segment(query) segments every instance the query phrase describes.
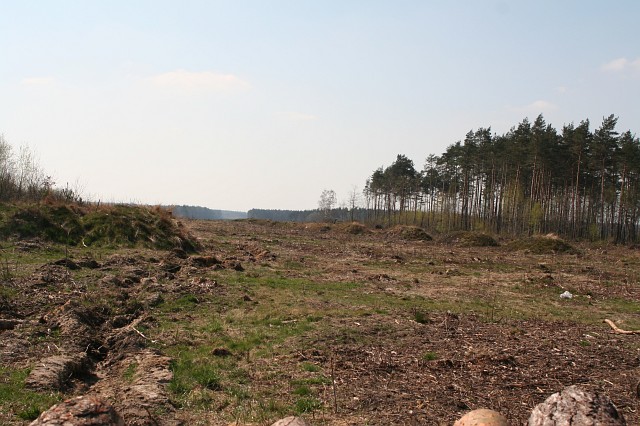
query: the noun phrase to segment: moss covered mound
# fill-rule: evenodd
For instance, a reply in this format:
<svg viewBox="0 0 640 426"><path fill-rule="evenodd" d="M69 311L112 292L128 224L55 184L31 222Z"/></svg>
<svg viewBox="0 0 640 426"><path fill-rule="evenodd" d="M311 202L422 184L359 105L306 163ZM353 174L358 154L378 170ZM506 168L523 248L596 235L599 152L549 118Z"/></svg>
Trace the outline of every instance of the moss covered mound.
<svg viewBox="0 0 640 426"><path fill-rule="evenodd" d="M179 248L189 251L195 251L198 245L196 241L179 222L175 221L167 210L143 206L122 205L104 206L52 205L44 205L3 206L0 222L0 237L19 239L38 238L52 242L71 245L124 246L140 246L158 249L170 249Z"/></svg>
<svg viewBox="0 0 640 426"><path fill-rule="evenodd" d="M485 233L472 231L457 231L455 232L449 233L441 237L440 241L447 244L451 244L464 247L491 247L498 246L498 242L491 236Z"/></svg>
<svg viewBox="0 0 640 426"><path fill-rule="evenodd" d="M524 250L536 254L554 254L558 253L577 254L579 251L570 244L558 237L553 235L548 235L544 236L535 236L528 238L513 241L507 245L508 247L514 250Z"/></svg>
<svg viewBox="0 0 640 426"><path fill-rule="evenodd" d="M407 226L399 225L392 228L387 231L387 235L400 238L404 240L421 241L431 241L433 238L422 228L415 226Z"/></svg>

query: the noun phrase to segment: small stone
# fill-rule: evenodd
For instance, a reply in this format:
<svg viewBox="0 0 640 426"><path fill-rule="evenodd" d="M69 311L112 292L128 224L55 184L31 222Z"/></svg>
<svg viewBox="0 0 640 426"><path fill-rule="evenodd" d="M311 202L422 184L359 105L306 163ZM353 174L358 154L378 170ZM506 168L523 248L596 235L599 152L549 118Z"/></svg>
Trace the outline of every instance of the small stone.
<svg viewBox="0 0 640 426"><path fill-rule="evenodd" d="M568 291L564 291L560 296L560 298L565 299L571 299L573 298L573 294Z"/></svg>

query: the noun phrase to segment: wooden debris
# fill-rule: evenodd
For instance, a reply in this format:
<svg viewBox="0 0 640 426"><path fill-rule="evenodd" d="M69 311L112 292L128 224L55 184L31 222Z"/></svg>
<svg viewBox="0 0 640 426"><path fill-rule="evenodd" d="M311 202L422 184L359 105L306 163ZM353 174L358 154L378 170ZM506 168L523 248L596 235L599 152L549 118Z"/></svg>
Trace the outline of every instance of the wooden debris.
<svg viewBox="0 0 640 426"><path fill-rule="evenodd" d="M620 328L612 321L608 319L605 319L604 322L608 324L613 330L615 333L620 334L624 334L628 335L633 334L640 334L640 330L624 330Z"/></svg>

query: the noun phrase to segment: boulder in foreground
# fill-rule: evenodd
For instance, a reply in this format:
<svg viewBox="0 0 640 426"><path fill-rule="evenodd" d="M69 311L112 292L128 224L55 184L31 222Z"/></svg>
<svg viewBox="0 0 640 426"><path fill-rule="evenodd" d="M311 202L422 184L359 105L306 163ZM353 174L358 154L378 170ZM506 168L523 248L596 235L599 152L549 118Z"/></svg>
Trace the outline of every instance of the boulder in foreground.
<svg viewBox="0 0 640 426"><path fill-rule="evenodd" d="M528 426L551 426L570 425L593 426L625 426L626 422L622 414L618 412L613 403L605 396L597 392L587 390L578 386L570 386L559 392L552 395L544 402L536 406L533 410L528 422Z"/></svg>

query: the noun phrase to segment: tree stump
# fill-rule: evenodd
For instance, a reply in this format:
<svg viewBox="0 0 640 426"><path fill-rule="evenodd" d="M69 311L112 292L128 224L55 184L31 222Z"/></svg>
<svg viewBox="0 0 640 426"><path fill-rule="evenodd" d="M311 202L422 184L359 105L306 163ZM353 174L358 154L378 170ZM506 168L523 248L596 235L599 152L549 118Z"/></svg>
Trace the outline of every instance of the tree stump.
<svg viewBox="0 0 640 426"><path fill-rule="evenodd" d="M528 426L568 426L572 425L591 426L626 426L626 422L614 405L608 398L600 393L586 390L577 386L571 386L566 388L561 392L553 394L543 403L537 405L533 410L528 422Z"/></svg>

